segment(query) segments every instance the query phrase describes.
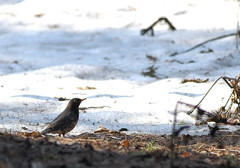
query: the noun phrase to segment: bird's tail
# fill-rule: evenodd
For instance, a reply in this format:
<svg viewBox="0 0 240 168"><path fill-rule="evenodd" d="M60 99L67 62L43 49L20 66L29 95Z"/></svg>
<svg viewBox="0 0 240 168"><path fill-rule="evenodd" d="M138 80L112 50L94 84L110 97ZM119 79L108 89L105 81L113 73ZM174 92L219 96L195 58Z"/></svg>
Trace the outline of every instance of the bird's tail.
<svg viewBox="0 0 240 168"><path fill-rule="evenodd" d="M46 129L42 131L41 134L44 135L49 131Z"/></svg>
<svg viewBox="0 0 240 168"><path fill-rule="evenodd" d="M34 137L35 138L41 137L43 135L47 134L48 130L46 129L44 130Z"/></svg>

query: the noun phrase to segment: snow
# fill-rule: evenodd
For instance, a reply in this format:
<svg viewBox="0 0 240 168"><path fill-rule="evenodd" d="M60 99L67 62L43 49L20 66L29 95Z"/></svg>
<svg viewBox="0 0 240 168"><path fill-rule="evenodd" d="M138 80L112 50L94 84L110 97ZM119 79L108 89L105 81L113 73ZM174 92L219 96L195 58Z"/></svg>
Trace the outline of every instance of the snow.
<svg viewBox="0 0 240 168"><path fill-rule="evenodd" d="M109 129L127 128L130 133L163 134L171 134L173 114L177 101L181 101L196 105L216 79L221 76L236 77L239 73L239 52L236 48L236 37L228 37L205 45L190 52L172 57L171 53L183 51L195 45L211 38L235 32L236 28L238 7L237 1L213 0L150 0L146 1L128 0L118 1L104 0L100 1L94 0L85 1L75 0L50 1L44 0L0 0L0 6L0 110L0 131L24 131L24 127L31 131L40 131L60 113L66 106L69 101L58 101L56 97L65 97L70 99L76 97L88 99L81 103L81 107L104 107L102 108L88 108L84 114L81 110L78 125L70 134L79 134L87 131L92 132L100 125ZM224 82L220 80L203 103L201 107L209 111L216 110L225 103L231 91ZM190 129L183 132L193 134L208 134L207 126L194 126L196 120L186 114L186 107L181 107L178 116L178 126L185 125L191 125ZM158 24L155 28L155 37L149 35L141 36L140 30L149 26L161 16L167 17L177 29L177 31L169 31L165 25ZM184 78L209 78L209 82L200 84L194 83L180 84ZM142 72L151 66L155 66L158 79L143 75ZM147 59L146 54L157 58L157 62ZM231 131L240 128L227 126ZM88 86L96 89L81 90ZM199 53L211 49L211 53Z"/></svg>

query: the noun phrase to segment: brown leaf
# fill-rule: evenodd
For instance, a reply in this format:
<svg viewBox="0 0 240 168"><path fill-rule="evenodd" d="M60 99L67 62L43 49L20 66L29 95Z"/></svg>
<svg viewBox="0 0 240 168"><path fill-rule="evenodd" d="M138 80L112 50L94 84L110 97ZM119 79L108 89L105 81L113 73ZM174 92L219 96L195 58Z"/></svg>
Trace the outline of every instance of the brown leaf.
<svg viewBox="0 0 240 168"><path fill-rule="evenodd" d="M58 29L59 27L59 25L55 24L51 24L53 25L49 25L47 26L51 29Z"/></svg>
<svg viewBox="0 0 240 168"><path fill-rule="evenodd" d="M34 16L39 18L45 15L46 14L40 13L38 14L34 14L36 15Z"/></svg>
<svg viewBox="0 0 240 168"><path fill-rule="evenodd" d="M150 55L146 55L147 58L152 61L155 62L159 59L158 58Z"/></svg>
<svg viewBox="0 0 240 168"><path fill-rule="evenodd" d="M98 129L97 127L97 129L93 132L96 133L108 132L109 130L103 127L102 126L101 124Z"/></svg>
<svg viewBox="0 0 240 168"><path fill-rule="evenodd" d="M122 141L122 146L128 148L129 146L129 141L125 139L125 140Z"/></svg>
<svg viewBox="0 0 240 168"><path fill-rule="evenodd" d="M184 152L184 154L183 152L181 156L184 157L189 157L190 156L190 152Z"/></svg>
<svg viewBox="0 0 240 168"><path fill-rule="evenodd" d="M38 133L40 132L35 131L31 132L21 132L17 131L17 133L16 131L17 135L25 136L30 137L28 136L34 137L40 134Z"/></svg>
<svg viewBox="0 0 240 168"><path fill-rule="evenodd" d="M24 127L21 128L24 130L28 130L28 128Z"/></svg>
<svg viewBox="0 0 240 168"><path fill-rule="evenodd" d="M201 50L200 53L209 53L213 52L213 50L209 48L207 49L209 50Z"/></svg>
<svg viewBox="0 0 240 168"><path fill-rule="evenodd" d="M77 87L77 89L82 90L93 90L97 88L93 87L85 86L87 87Z"/></svg>
<svg viewBox="0 0 240 168"><path fill-rule="evenodd" d="M227 121L227 123L234 125L239 124L240 122L240 120L236 118L229 118Z"/></svg>
<svg viewBox="0 0 240 168"><path fill-rule="evenodd" d="M99 128L98 128L93 132L96 133L119 133L119 132L114 130L110 130L106 128L102 127L102 125L100 125Z"/></svg>

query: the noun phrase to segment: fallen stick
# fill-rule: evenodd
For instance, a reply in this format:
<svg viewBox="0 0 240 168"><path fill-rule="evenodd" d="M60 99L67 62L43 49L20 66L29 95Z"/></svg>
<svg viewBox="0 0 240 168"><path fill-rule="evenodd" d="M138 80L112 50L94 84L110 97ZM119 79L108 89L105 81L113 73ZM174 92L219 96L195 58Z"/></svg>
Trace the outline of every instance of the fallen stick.
<svg viewBox="0 0 240 168"><path fill-rule="evenodd" d="M153 27L159 22L163 21L169 25L170 30L175 31L173 30L177 30L176 29L170 21L165 17L162 17L160 18L156 21L150 26L148 28L144 29L141 30L141 35L145 35L148 31L151 31L151 35L154 36L154 32Z"/></svg>
<svg viewBox="0 0 240 168"><path fill-rule="evenodd" d="M219 151L226 151L233 152L240 153L240 151L236 150L226 149L214 149L212 150Z"/></svg>
<svg viewBox="0 0 240 168"><path fill-rule="evenodd" d="M239 37L240 33L240 32L236 33L233 33L225 35L220 36L212 39L210 39L199 44L193 47L182 52L176 52L170 55L170 56L174 56L186 53L191 51L203 45L213 41L228 37L233 36L237 36L238 35Z"/></svg>
<svg viewBox="0 0 240 168"><path fill-rule="evenodd" d="M83 110L84 111L88 109L99 109L106 108L104 107L111 108L108 106L91 106L89 107L80 107L79 110Z"/></svg>

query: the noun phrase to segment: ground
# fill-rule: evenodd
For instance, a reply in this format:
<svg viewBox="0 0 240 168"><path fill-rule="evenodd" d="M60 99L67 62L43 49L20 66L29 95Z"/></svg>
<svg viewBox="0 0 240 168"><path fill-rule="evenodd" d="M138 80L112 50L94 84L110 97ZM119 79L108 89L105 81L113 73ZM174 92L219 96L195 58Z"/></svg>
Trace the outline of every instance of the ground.
<svg viewBox="0 0 240 168"><path fill-rule="evenodd" d="M240 147L239 143L240 137L240 131L231 133L223 131L218 131L213 138L209 135L198 136L182 135L176 138L174 143L175 145L174 151L169 149L170 140L170 136L166 135L146 135L134 134L128 135L124 133L113 132L109 133L84 133L77 135L66 137L50 136L34 138L34 134L23 134L18 131L18 135L6 134L0 134L0 168L25 167L25 168L52 167L125 167L133 168L158 167L171 167L171 162L173 167L186 167L190 168L209 167L213 168L218 167L239 167L240 163L239 157L240 153Z"/></svg>

